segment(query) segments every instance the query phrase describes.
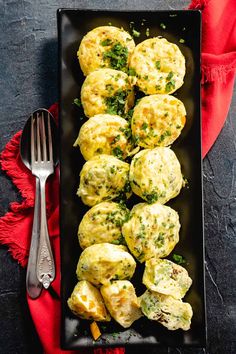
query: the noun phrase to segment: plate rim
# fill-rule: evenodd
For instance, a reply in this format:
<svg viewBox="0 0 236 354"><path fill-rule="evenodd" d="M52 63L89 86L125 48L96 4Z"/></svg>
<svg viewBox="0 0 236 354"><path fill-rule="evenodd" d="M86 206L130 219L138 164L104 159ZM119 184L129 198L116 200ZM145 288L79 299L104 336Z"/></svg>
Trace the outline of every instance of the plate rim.
<svg viewBox="0 0 236 354"><path fill-rule="evenodd" d="M183 13L187 14L198 13L199 29L199 46L200 50L199 54L198 77L201 78L201 56L202 34L202 14L200 9L181 9L173 10L175 9L168 10L160 9L162 10L142 9L117 9L85 8L76 7L74 8L62 7L57 9L57 25L58 47L58 82L59 104L59 108L58 113L59 117L58 121L59 135L59 158L61 159L61 102L62 95L61 90L62 85L61 64L62 35L61 28L62 16L68 14L86 12L97 13L128 14L132 13L137 14L146 13L150 14L157 13L168 13L179 14ZM201 179L200 183L201 191L201 211L202 233L202 239L201 237L202 247L201 251L202 257L202 267L201 271L203 280L202 289L203 313L204 333L202 337L203 341L203 345L184 343L182 345L178 345L178 348L207 348L208 342L207 313L206 300L205 251L204 219L204 205L203 182L203 170L202 147L202 133L201 90L201 84L199 79L198 87L199 85L199 101L197 105L199 109L200 141L200 173ZM98 348L117 347L117 344L107 343L97 346L92 345L84 346L69 346L65 344L65 330L62 319L66 317L63 314L65 310L63 304L62 297L60 302L61 312L60 337L60 344L62 349L67 350L73 350L87 348ZM137 344L129 343L125 345L130 347L141 346L143 347L148 346L161 348L161 347L165 348L168 346L160 342L158 343L141 343ZM56 271L60 272L60 293L62 294L62 273L63 264L61 255L62 253L62 239L60 236L60 253L61 267ZM60 195L59 200L59 211L60 231L61 229L61 186L59 192ZM174 346L168 345L171 348L175 348ZM61 171L61 163L60 165L60 173Z"/></svg>

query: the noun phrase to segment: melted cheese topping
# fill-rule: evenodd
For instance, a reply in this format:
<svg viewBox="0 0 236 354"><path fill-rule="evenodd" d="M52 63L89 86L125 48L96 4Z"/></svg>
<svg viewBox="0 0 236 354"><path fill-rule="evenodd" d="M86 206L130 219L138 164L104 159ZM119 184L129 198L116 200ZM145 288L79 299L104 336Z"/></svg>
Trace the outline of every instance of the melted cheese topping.
<svg viewBox="0 0 236 354"><path fill-rule="evenodd" d="M106 67L109 68L119 68L123 70L127 70L130 57L134 49L135 44L130 34L122 29L112 26L102 26L94 29L87 33L83 38L80 44L77 54L80 64L82 70L85 76L89 74L97 69ZM110 56L111 52L114 52L111 59Z"/></svg>
<svg viewBox="0 0 236 354"><path fill-rule="evenodd" d="M111 315L119 324L125 328L130 327L134 321L142 317L142 313L139 307L138 300L133 285L127 279L122 281L115 281L108 285L103 285L100 290L104 300L105 304Z"/></svg>
<svg viewBox="0 0 236 354"><path fill-rule="evenodd" d="M116 244L124 244L125 242L121 232L122 224L128 219L129 215L129 210L117 203L111 202L104 202L98 204L90 209L84 216L79 226L78 233L79 242L82 249L83 249L97 243L104 243L106 242Z"/></svg>
<svg viewBox="0 0 236 354"><path fill-rule="evenodd" d="M157 321L170 330L174 330L181 329L186 331L190 329L191 320L193 313L191 306L189 303L182 302L182 300L178 300L172 297L147 290L143 295L139 298L141 307L143 314L151 320L155 320Z"/></svg>
<svg viewBox="0 0 236 354"><path fill-rule="evenodd" d="M170 295L177 299L183 298L190 287L192 283L192 281L188 274L187 270L181 266L174 263L168 260L164 259L163 260L159 259L152 258L147 261L145 265L145 270L143 276L143 284L150 290L167 295Z"/></svg>
<svg viewBox="0 0 236 354"><path fill-rule="evenodd" d="M178 213L171 208L157 203L152 204L140 203L133 207L129 220L122 226L122 232L125 238L127 244L132 254L141 262L145 261L153 257L167 257L179 241L179 232L180 226Z"/></svg>
<svg viewBox="0 0 236 354"><path fill-rule="evenodd" d="M148 149L143 150L136 154L132 160L130 168L130 182L133 192L150 203L157 201L163 204L178 195L183 185L183 181L180 164L174 152L170 148L164 147L158 147L152 150Z"/></svg>
<svg viewBox="0 0 236 354"><path fill-rule="evenodd" d="M108 243L103 243L101 244L95 244L91 246L86 248L81 254L78 262L77 269L76 273L79 280L86 280L97 286L103 284L109 284L111 280L116 280L129 279L133 276L135 269L136 265L135 261L131 255L127 251L127 247L119 245L115 245Z"/></svg>
<svg viewBox="0 0 236 354"><path fill-rule="evenodd" d="M127 121L119 116L107 114L100 114L91 118L86 122L82 126L79 133L77 140L75 142L74 146L80 145L79 146L82 154L86 161L92 158L97 155L103 154L112 155L117 155L121 158L125 159L129 153L133 149L129 138L131 133Z"/></svg>
<svg viewBox="0 0 236 354"><path fill-rule="evenodd" d="M91 206L107 200L112 200L122 195L128 198L131 195L128 177L129 173L129 164L124 162L120 160L115 157L107 155L99 155L88 161L84 165L80 173L80 183L79 188L77 193L81 198L84 204Z"/></svg>
<svg viewBox="0 0 236 354"><path fill-rule="evenodd" d="M128 75L121 71L110 69L100 69L93 72L87 76L82 86L81 93L81 100L84 110L84 112L87 117L91 117L98 114L108 113L117 115L124 116L133 105L134 101L134 93L132 88L130 84Z"/></svg>
<svg viewBox="0 0 236 354"><path fill-rule="evenodd" d="M149 95L154 94L162 94L166 93L170 94L174 92L183 85L185 72L185 59L178 46L169 42L164 38L150 38L138 44L135 48L130 61L130 66L136 73L136 78L133 83L136 83L140 90Z"/></svg>
<svg viewBox="0 0 236 354"><path fill-rule="evenodd" d="M107 312L101 295L98 289L96 289L93 285L88 282L84 280L77 283L70 297L67 302L70 309L75 315L81 318L86 319L98 321L110 321L110 316Z"/></svg>
<svg viewBox="0 0 236 354"><path fill-rule="evenodd" d="M133 134L138 145L147 148L153 148L157 146L170 146L178 137L186 122L186 111L183 103L175 97L168 95L150 95L152 96L147 96L141 99L135 108L134 111L131 124Z"/></svg>

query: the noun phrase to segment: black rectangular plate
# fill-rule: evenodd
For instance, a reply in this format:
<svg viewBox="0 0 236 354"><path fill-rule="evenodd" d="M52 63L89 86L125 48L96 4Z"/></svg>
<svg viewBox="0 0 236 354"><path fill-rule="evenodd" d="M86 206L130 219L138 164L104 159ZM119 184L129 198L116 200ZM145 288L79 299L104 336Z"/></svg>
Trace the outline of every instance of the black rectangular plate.
<svg viewBox="0 0 236 354"><path fill-rule="evenodd" d="M201 14L197 11L132 11L91 11L71 9L59 9L58 13L60 96L60 149L61 189L60 219L61 225L61 291L62 303L61 344L64 349L75 349L92 346L97 347L108 346L139 345L143 344L157 346L167 345L171 347L192 346L205 347L206 339L204 268L204 251L202 189L200 102L200 42ZM124 329L113 321L107 325L100 340L93 342L89 329L89 322L74 317L68 308L67 301L77 281L75 273L78 259L81 252L77 238L77 229L83 215L88 209L76 195L79 182L79 173L85 161L77 148L72 147L80 128L83 123L80 119L84 112L73 105L73 99L80 96L80 89L84 79L76 55L82 37L89 31L96 27L110 23L115 26L130 30L129 24L132 20L136 29L141 31L141 36L135 39L136 44L146 39L145 30L150 27L150 36L162 36L178 45L186 58L186 70L185 83L174 95L184 102L187 112L187 123L181 135L172 146L180 161L183 174L189 182L188 187L182 189L181 194L167 204L179 212L181 225L180 241L173 252L182 255L188 260L185 265L193 281L193 285L184 300L190 303L193 308L193 317L190 331L169 331L157 323L144 318L135 322L130 329ZM133 280L138 296L142 294L145 290L141 283L143 266L137 264L137 269ZM129 204L130 208L138 200L134 199ZM182 38L186 41L183 45L178 41ZM141 25L142 19L146 19L144 27ZM165 24L166 29L162 29L161 23Z"/></svg>

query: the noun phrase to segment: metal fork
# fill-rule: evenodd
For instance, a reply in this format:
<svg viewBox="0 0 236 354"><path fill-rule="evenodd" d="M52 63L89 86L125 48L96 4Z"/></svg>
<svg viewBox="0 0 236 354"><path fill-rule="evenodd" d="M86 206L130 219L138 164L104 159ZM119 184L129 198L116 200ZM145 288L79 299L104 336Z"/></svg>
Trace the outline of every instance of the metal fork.
<svg viewBox="0 0 236 354"><path fill-rule="evenodd" d="M37 118L31 117L31 162L32 174L39 178L40 190L41 211L40 216L40 236L36 268L38 280L42 283L44 288L47 289L55 277L55 268L54 261L49 238L46 214L46 200L45 189L48 176L54 172L52 143L52 139L49 113L46 120L43 111L42 114L37 113ZM47 121L47 135L46 137L45 120Z"/></svg>

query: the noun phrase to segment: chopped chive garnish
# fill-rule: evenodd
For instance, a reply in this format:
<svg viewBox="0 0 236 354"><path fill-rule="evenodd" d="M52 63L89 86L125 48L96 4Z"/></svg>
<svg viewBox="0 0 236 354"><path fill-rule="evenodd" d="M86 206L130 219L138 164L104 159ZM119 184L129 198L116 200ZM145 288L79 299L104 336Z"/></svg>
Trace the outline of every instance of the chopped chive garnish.
<svg viewBox="0 0 236 354"><path fill-rule="evenodd" d="M186 261L184 257L180 255L176 254L172 254L174 255L172 257L175 262L180 265L181 264L187 263L186 262Z"/></svg>
<svg viewBox="0 0 236 354"><path fill-rule="evenodd" d="M136 38L140 37L140 34L142 34L138 31L134 29L132 29L132 33L133 37L137 37Z"/></svg>
<svg viewBox="0 0 236 354"><path fill-rule="evenodd" d="M106 39L102 41L99 43L103 46L108 46L112 44L112 40L110 39Z"/></svg>
<svg viewBox="0 0 236 354"><path fill-rule="evenodd" d="M75 98L73 102L77 107L81 107L82 105L81 100L79 98Z"/></svg>
<svg viewBox="0 0 236 354"><path fill-rule="evenodd" d="M158 70L161 68L161 64L160 61L156 61L155 65Z"/></svg>

